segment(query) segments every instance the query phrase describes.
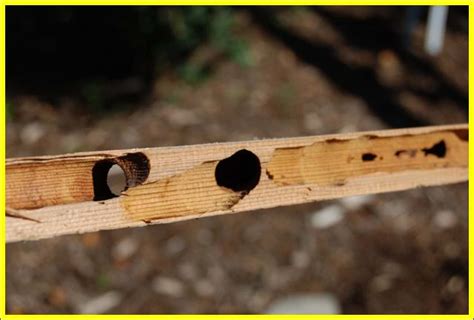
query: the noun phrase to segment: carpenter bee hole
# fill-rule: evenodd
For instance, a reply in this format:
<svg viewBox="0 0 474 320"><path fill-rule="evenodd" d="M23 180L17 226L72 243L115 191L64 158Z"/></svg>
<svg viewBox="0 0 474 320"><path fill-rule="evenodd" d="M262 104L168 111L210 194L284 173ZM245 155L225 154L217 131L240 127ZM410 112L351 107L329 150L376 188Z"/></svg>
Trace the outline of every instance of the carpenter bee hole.
<svg viewBox="0 0 474 320"><path fill-rule="evenodd" d="M146 181L150 170L148 158L142 153L132 153L119 157L97 161L92 170L92 174L94 191L94 201L98 201L107 200L119 196L121 192L131 187L141 184Z"/></svg>
<svg viewBox="0 0 474 320"><path fill-rule="evenodd" d="M446 154L447 150L447 148L446 144L444 140L442 140L437 143L435 143L432 147L428 148L423 148L422 151L424 152L425 156L431 155L435 156L439 158L444 158Z"/></svg>
<svg viewBox="0 0 474 320"><path fill-rule="evenodd" d="M217 185L230 189L236 192L243 192L247 193L257 186L259 182L261 173L261 167L259 158L252 152L245 149L241 149L229 157L222 160L217 164L215 171L215 178Z"/></svg>
<svg viewBox="0 0 474 320"><path fill-rule="evenodd" d="M362 161L366 162L367 161L371 161L376 160L374 159L378 156L376 154L370 153L365 153L363 154L362 155Z"/></svg>

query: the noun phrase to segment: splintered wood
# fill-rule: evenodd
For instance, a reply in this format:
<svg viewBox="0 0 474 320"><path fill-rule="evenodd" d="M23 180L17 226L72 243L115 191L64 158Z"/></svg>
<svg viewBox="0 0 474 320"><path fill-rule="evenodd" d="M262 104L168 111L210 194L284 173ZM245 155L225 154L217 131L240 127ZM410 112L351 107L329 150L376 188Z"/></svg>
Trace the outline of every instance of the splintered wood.
<svg viewBox="0 0 474 320"><path fill-rule="evenodd" d="M347 134L173 147L104 151L55 156L6 159L6 242L39 239L68 234L172 222L220 214L232 213L348 196L401 190L422 186L427 186L466 181L468 177L468 125L456 125L377 131ZM115 164L123 169L126 181L125 189L117 196L112 193L107 183L108 170Z"/></svg>

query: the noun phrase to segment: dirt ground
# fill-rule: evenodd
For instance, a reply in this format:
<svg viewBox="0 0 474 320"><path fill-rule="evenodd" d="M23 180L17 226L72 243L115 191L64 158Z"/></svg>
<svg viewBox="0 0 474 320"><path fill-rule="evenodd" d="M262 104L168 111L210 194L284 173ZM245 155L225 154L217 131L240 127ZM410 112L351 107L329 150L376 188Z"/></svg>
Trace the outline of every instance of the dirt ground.
<svg viewBox="0 0 474 320"><path fill-rule="evenodd" d="M301 293L327 292L336 296L344 313L466 313L468 302L467 183L376 195L358 206L345 205L340 201L328 201L142 228L108 231L7 245L7 313L72 313L94 311L113 313L263 313L275 299ZM235 33L248 43L252 64L246 68L227 58L213 62L213 74L199 85L186 84L172 69L158 75L149 94L121 109L99 114L89 112L87 106L73 96L61 95L51 99L19 90L9 93L14 115L7 121L7 156L11 157L136 147L149 147L312 135L403 127L467 122L467 90L468 64L467 9L451 10L443 52L434 58L423 52L424 17L414 30L411 44L407 50L397 41L404 10L389 8L333 8L311 9L242 9L237 11ZM345 206L343 219L327 228L317 228L312 222L313 213L332 205ZM194 57L205 56L209 48L204 44L193 53ZM270 18L268 10L274 11L277 22Z"/></svg>

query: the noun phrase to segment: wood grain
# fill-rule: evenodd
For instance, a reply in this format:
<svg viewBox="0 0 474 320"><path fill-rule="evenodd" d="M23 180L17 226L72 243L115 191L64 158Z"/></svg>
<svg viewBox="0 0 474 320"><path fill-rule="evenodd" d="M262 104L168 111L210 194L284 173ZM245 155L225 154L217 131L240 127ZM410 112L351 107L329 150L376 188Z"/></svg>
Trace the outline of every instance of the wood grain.
<svg viewBox="0 0 474 320"><path fill-rule="evenodd" d="M7 159L6 164L6 236L7 242L39 239L68 234L172 222L220 214L232 213L355 195L402 190L422 186L427 186L466 181L468 176L468 124L453 125L307 137L248 141L173 147L102 151L53 156ZM126 188L118 197L112 194L107 185L107 172L114 163L122 167L126 177Z"/></svg>

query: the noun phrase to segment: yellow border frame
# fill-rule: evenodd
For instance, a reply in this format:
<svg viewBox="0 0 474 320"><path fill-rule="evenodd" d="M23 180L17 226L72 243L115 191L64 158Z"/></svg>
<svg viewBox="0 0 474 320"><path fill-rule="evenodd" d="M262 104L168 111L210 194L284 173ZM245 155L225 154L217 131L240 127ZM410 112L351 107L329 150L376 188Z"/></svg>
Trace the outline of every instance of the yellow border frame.
<svg viewBox="0 0 474 320"><path fill-rule="evenodd" d="M472 41L474 28L474 23L471 18L474 17L474 7L470 1L430 1L426 0L410 1L369 1L325 0L316 2L298 0L294 1L282 0L263 1L241 0L236 1L222 0L205 0L201 1L185 0L174 1L170 0L157 1L151 0L140 0L136 1L124 0L71 0L67 2L51 0L0 0L0 110L4 110L0 114L0 212L4 212L5 208L5 145L6 135L5 112L6 108L5 47L6 28L5 15L5 5L270 5L377 5L469 5L469 111L470 111L472 93L474 88L473 81L474 68L472 64L474 52L474 45ZM470 245L469 250L469 305L468 314L464 315L148 315L114 315L114 319L127 320L136 320L144 318L175 319L204 319L222 317L229 320L255 317L262 319L387 319L474 319L474 298L472 291L474 284L474 247ZM5 252L6 248L5 241L5 215L0 214L0 244L0 273L0 319L20 319L57 320L65 318L108 319L111 315L6 315L6 269ZM472 191L469 187L468 244L474 243L474 219L469 219L472 209ZM469 162L471 168L474 152L474 147L469 144ZM469 123L473 120L472 112L469 112ZM469 181L474 177L471 170L469 172ZM473 135L469 133L471 140Z"/></svg>
<svg viewBox="0 0 474 320"><path fill-rule="evenodd" d="M4 0L4 5L200 5L204 6L219 5L269 5L273 6L282 5L290 6L299 5L378 5L378 6L393 5L470 5L470 1L456 0L451 1L429 0L418 0L412 1L408 0L396 1L390 0L386 1L374 0L368 0L364 1L356 0L352 1L344 0L322 0L318 1L300 0L289 1L287 0L258 1L246 0L197 0L180 0L176 1L170 0L139 0L135 1L125 0L71 0L66 2L58 0Z"/></svg>
<svg viewBox="0 0 474 320"><path fill-rule="evenodd" d="M5 202L5 161L6 125L5 121L6 113L6 89L5 82L6 84L5 67L5 29L6 25L5 18L5 7L2 2L0 9L0 75L0 110L3 110L0 113L0 196L1 194L0 203L0 208L1 212L4 212ZM0 316L5 315L6 309L6 273L5 252L6 248L5 239L5 215L0 213L0 230L1 228L0 237L1 248L0 253Z"/></svg>

